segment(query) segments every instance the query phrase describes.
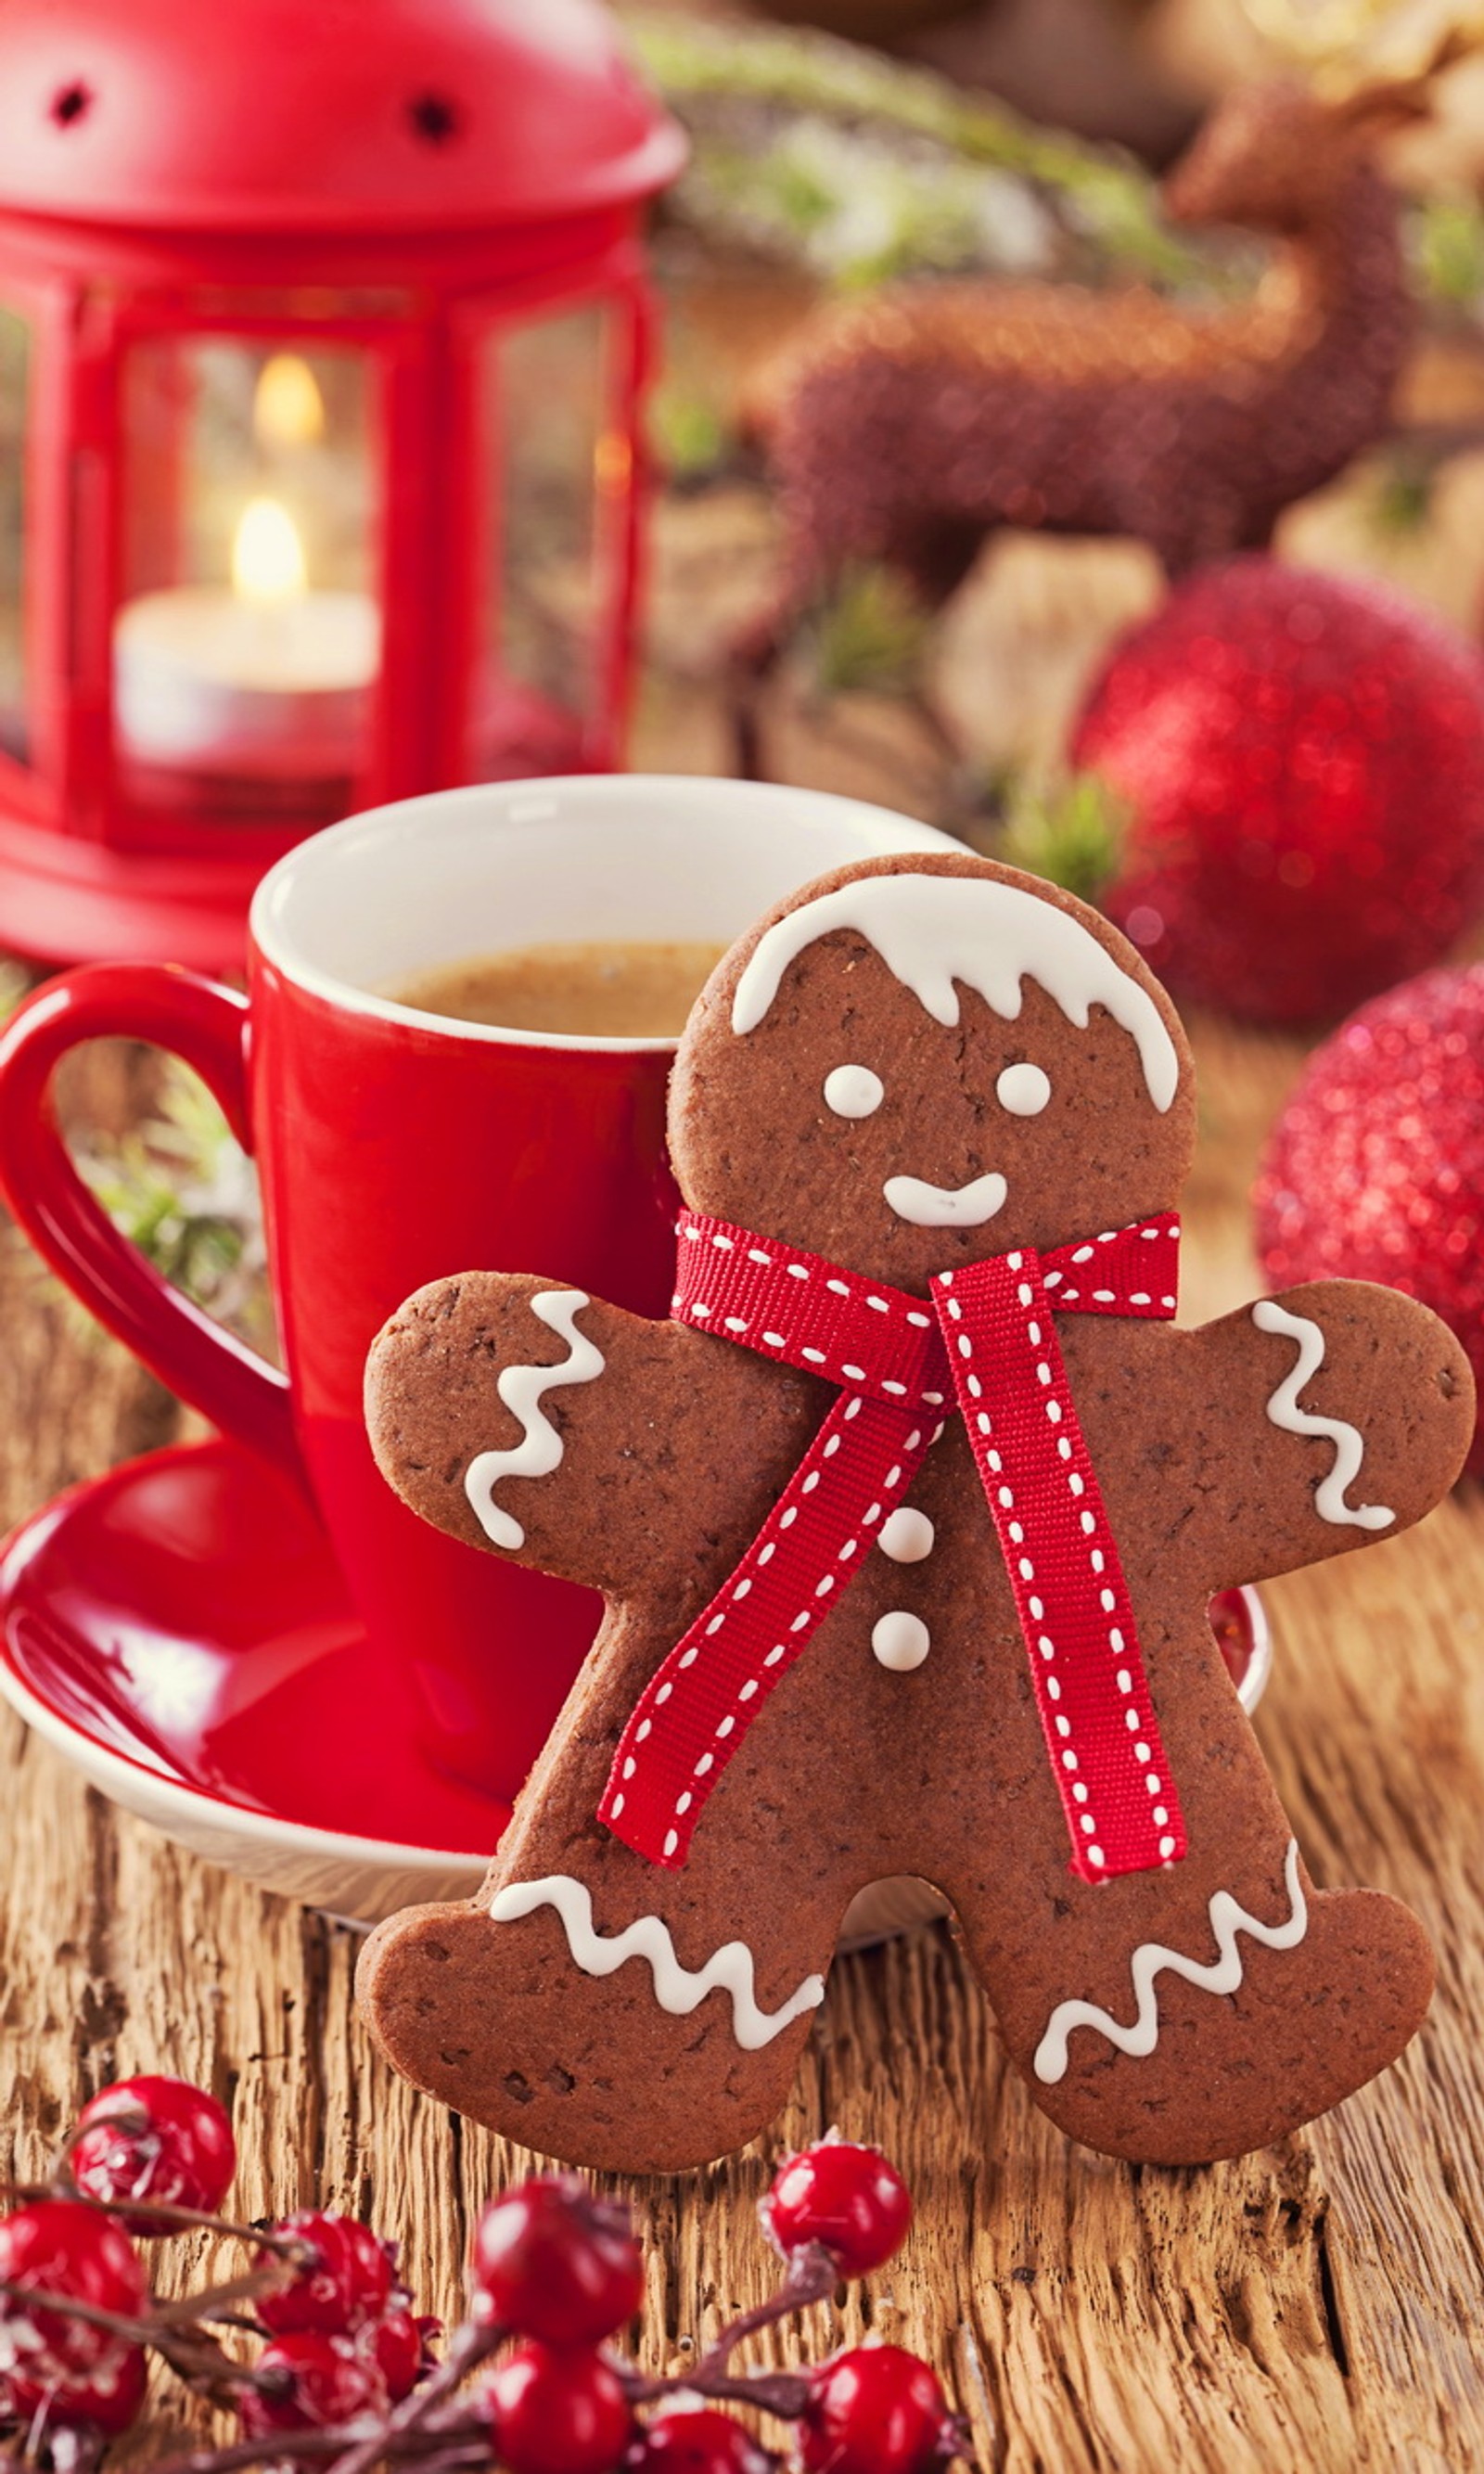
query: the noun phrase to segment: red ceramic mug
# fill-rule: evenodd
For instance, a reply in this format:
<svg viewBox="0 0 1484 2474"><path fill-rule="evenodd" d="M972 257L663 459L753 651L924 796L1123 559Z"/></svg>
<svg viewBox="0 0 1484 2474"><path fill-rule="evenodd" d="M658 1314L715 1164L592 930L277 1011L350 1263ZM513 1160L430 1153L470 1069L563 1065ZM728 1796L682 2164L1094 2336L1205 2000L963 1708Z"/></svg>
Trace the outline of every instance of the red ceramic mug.
<svg viewBox="0 0 1484 2474"><path fill-rule="evenodd" d="M396 1500L374 1467L361 1418L362 1371L372 1337L412 1289L466 1266L529 1268L652 1315L665 1312L672 1287L674 1194L665 1158L662 1119L672 1041L527 1032L467 1024L407 1008L383 991L442 965L533 942L600 939L728 941L775 900L833 865L889 849L941 847L941 836L884 810L794 788L696 779L620 776L493 785L431 795L353 818L304 842L267 874L251 910L248 997L169 966L104 964L66 974L37 991L0 1037L0 1180L18 1222L66 1284L177 1394L239 1441L299 1475L317 1505L363 1621L405 1660L418 1683L427 1750L448 1768L505 1802L518 1790L592 1638L599 1605L590 1593L510 1566L433 1532ZM77 1042L113 1033L169 1048L202 1075L260 1168L270 1271L287 1374L268 1367L171 1287L115 1230L70 1165L48 1096L58 1061Z"/></svg>

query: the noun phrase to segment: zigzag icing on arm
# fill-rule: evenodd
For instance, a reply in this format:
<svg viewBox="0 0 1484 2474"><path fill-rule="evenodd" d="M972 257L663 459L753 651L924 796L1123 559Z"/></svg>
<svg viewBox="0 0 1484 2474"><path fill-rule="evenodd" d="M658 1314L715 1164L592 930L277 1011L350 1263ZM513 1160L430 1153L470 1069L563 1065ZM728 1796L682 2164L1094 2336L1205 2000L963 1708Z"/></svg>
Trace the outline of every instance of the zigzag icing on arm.
<svg viewBox="0 0 1484 2474"><path fill-rule="evenodd" d="M1334 1525L1352 1525L1375 1531L1394 1523L1396 1514L1389 1508L1375 1505L1350 1506L1345 1500L1346 1492L1360 1471L1364 1455L1363 1438L1350 1422L1302 1410L1298 1395L1326 1360L1325 1333L1316 1322L1290 1312L1274 1300L1264 1299L1252 1308L1252 1321L1257 1329L1293 1340L1300 1350L1295 1365L1267 1402L1267 1416L1274 1424L1302 1437L1322 1437L1334 1446L1334 1462L1315 1492L1315 1508L1321 1517Z"/></svg>
<svg viewBox="0 0 1484 2474"><path fill-rule="evenodd" d="M650 1968L658 2006L675 2016L689 2016L714 1989L730 1994L735 2040L746 2051L765 2047L796 2018L823 2001L825 1981L816 1974L807 1976L791 1998L776 2011L765 2012L756 2004L754 1958L747 1945L740 1940L721 1945L699 1971L689 1971L678 1961L668 1926L658 1916L644 1916L617 1935L605 1937L594 1930L591 1894L586 1884L571 1877L555 1876L508 1886L497 1896L489 1911L494 1922L517 1921L545 1905L554 1906L562 1920L573 1963L589 1976L607 1977L632 1958L643 1958Z"/></svg>
<svg viewBox="0 0 1484 2474"><path fill-rule="evenodd" d="M539 1404L545 1392L560 1387L590 1382L604 1370L605 1359L595 1344L575 1327L575 1315L591 1303L587 1293L572 1291L536 1293L529 1301L535 1317L568 1342L569 1356L552 1366L509 1366L499 1374L498 1396L518 1418L523 1429L521 1443L508 1448L482 1452L472 1461L465 1474L466 1494L488 1538L498 1546L512 1551L523 1545L525 1533L520 1521L493 1501L494 1488L505 1476L536 1477L551 1473L563 1458L563 1440Z"/></svg>
<svg viewBox="0 0 1484 2474"><path fill-rule="evenodd" d="M1220 1955L1211 1963L1201 1963L1158 1944L1143 1944L1133 1952L1131 1972L1137 2011L1133 2024L1126 2027L1101 2007L1081 2000L1064 2001L1053 2013L1034 2058L1034 2074L1045 2085L1058 2084L1068 2069L1068 2039L1077 2027L1093 2028L1128 2056L1146 2059L1156 2049L1159 2024L1156 1979L1161 1971L1175 1974L1197 1988L1224 1998L1239 1990L1245 1971L1235 1936L1241 1931L1270 1950L1288 1951L1303 1941L1308 1920L1306 1903L1299 1877L1297 1843L1290 1839L1285 1859L1285 1880L1291 1909L1287 1920L1270 1927L1246 1911L1230 1893L1220 1889L1210 1898L1208 1913Z"/></svg>

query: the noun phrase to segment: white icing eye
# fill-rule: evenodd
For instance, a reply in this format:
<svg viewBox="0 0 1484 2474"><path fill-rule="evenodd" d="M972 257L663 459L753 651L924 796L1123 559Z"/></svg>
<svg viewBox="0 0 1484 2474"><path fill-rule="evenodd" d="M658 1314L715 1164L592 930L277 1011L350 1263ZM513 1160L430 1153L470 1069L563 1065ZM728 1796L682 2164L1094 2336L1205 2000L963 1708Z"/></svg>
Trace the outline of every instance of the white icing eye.
<svg viewBox="0 0 1484 2474"><path fill-rule="evenodd" d="M1029 1062L1020 1062L1007 1067L998 1078L996 1091L1001 1104L1009 1113L1027 1118L1040 1113L1050 1102L1052 1088L1049 1078L1041 1068Z"/></svg>
<svg viewBox="0 0 1484 2474"><path fill-rule="evenodd" d="M839 1117L855 1120L865 1118L877 1110L885 1098L885 1084L871 1069L856 1064L845 1064L833 1069L823 1083L823 1097L828 1107Z"/></svg>

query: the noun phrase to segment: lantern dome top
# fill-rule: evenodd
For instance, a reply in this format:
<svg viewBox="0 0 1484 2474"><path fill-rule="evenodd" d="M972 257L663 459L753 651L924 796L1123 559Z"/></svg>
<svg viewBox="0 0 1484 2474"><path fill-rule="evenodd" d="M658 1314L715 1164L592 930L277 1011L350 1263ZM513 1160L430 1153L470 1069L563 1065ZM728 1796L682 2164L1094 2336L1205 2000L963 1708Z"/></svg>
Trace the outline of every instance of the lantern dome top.
<svg viewBox="0 0 1484 2474"><path fill-rule="evenodd" d="M680 166L685 141L632 71L602 0L13 0L0 12L0 208L93 225L221 232L421 231L567 217L632 201L660 188Z"/></svg>

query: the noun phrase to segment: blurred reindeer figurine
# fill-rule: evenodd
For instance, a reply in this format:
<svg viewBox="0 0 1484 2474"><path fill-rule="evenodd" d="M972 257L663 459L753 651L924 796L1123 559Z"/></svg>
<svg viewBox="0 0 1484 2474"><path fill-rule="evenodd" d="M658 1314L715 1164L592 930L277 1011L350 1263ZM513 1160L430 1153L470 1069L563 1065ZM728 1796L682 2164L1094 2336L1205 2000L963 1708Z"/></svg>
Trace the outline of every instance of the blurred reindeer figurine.
<svg viewBox="0 0 1484 2474"><path fill-rule="evenodd" d="M1367 158L1378 129L1423 111L1421 80L1327 106L1294 82L1242 87L1215 109L1165 183L1168 211L1185 224L1236 224L1276 236L1279 252L1250 303L1204 314L1170 304L1142 288L1106 294L1073 286L927 281L819 311L762 380L751 411L779 494L786 529L786 573L778 603L748 650L765 666L795 616L853 561L884 561L904 570L932 605L961 582L986 535L999 524L1143 539L1172 573L1267 542L1283 507L1326 482L1388 426L1392 395L1414 327L1394 194Z"/></svg>

